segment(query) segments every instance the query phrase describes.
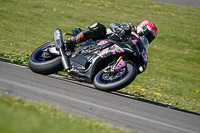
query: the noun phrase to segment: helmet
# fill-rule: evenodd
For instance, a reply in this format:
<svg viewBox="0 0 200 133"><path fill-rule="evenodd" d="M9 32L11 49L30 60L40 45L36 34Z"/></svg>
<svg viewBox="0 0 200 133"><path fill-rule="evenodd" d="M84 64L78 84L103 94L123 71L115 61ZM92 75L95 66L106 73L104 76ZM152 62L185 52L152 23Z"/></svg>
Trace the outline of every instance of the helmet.
<svg viewBox="0 0 200 133"><path fill-rule="evenodd" d="M139 24L137 28L137 34L140 36L145 36L148 40L150 44L153 40L154 40L158 33L158 31L156 25L152 22L148 20L145 20Z"/></svg>

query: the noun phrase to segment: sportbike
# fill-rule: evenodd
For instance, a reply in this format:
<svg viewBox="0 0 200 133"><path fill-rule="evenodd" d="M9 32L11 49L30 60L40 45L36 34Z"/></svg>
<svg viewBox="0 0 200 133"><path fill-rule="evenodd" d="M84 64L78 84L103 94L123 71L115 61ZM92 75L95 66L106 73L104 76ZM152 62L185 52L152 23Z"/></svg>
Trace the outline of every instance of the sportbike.
<svg viewBox="0 0 200 133"><path fill-rule="evenodd" d="M56 73L59 71L64 71L68 73L68 75L78 81L93 83L96 89L109 92L110 91L115 91L127 86L134 80L139 72L139 68L143 65L140 55L140 48L132 42L132 40L127 39L123 39L114 33L107 33L106 38L94 41L90 40L81 43L76 46L73 50L69 50L63 47L56 48L56 45L64 46L65 42L63 39L63 35L70 35L74 36L81 32L80 28L75 28L72 34L67 33L63 34L62 33L61 29L57 28L54 33L54 42L50 42L43 45L37 48L31 55L29 59L29 67L32 71L37 73L46 75Z"/></svg>

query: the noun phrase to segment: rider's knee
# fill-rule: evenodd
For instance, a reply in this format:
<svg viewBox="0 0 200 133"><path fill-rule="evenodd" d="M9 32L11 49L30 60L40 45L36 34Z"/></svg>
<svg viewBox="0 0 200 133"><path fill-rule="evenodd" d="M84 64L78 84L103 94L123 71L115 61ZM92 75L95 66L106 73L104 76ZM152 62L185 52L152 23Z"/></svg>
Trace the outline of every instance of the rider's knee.
<svg viewBox="0 0 200 133"><path fill-rule="evenodd" d="M90 39L95 40L104 38L106 34L106 27L104 25L97 22L91 25L86 29L83 31L84 36L87 40Z"/></svg>

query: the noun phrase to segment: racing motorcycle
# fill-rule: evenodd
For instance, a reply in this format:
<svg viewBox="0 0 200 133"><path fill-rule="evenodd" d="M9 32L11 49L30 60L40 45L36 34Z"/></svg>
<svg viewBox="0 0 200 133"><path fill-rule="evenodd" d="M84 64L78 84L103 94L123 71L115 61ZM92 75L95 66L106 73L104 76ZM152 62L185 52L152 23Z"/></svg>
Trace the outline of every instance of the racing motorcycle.
<svg viewBox="0 0 200 133"><path fill-rule="evenodd" d="M96 89L107 92L114 91L118 90L130 84L136 77L139 72L139 68L143 65L140 55L141 55L139 48L130 40L126 39L122 39L119 35L112 33L108 33L104 39L96 40L97 41L90 40L81 43L72 50L67 49L64 47L56 48L56 46L62 46L65 44L65 40L63 40L63 35L70 35L75 36L82 31L78 28L72 29L72 34L68 33L62 34L61 29L57 28L54 33L54 42L50 42L43 45L37 48L30 56L28 65L31 70L36 73L47 75L56 73L59 71L64 71L68 73L68 75L78 81L84 82L93 83Z"/></svg>

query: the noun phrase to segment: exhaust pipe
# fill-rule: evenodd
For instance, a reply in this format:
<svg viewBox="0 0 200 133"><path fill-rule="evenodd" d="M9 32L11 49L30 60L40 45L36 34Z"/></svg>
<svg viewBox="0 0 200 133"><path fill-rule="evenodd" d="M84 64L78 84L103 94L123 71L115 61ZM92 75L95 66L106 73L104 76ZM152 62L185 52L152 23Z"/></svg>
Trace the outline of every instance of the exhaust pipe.
<svg viewBox="0 0 200 133"><path fill-rule="evenodd" d="M58 50L59 50L61 57L62 64L64 69L64 71L66 71L70 69L70 66L68 58L65 54L64 50L63 49L64 45L63 41L63 37L61 29L57 28L54 32L54 35L55 45L57 49Z"/></svg>

